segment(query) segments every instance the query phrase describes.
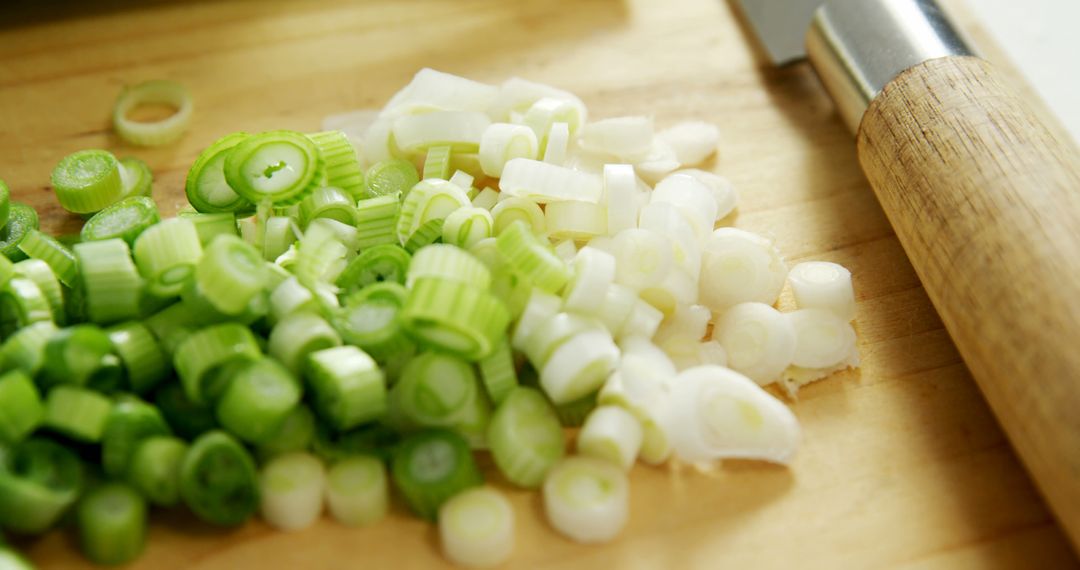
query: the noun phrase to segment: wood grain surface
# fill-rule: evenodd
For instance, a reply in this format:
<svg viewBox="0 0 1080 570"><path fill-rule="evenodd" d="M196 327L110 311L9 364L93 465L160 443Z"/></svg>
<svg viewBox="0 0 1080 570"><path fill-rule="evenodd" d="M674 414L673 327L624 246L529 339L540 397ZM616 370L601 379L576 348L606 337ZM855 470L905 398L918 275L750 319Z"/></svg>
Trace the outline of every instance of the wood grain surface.
<svg viewBox="0 0 1080 570"><path fill-rule="evenodd" d="M863 168L924 285L997 416L1075 545L1080 543L1080 392L1080 354L1074 347L1080 336L1080 155L1069 139L1057 139L1004 83L994 65L973 57L950 57L927 62L901 73L870 105L858 132L858 152Z"/></svg>
<svg viewBox="0 0 1080 570"><path fill-rule="evenodd" d="M729 462L711 474L636 465L631 476L631 521L622 536L610 545L585 547L561 538L544 523L538 495L510 490L520 526L514 568L1065 568L1078 566L1068 544L1010 448L932 307L858 166L854 144L808 66L768 68L726 4L715 0L311 1L185 1L74 3L40 2L29 8L6 8L0 18L0 173L18 197L40 208L47 230L72 231L79 221L61 212L48 187L48 172L63 155L80 148L103 147L145 159L155 171L155 196L167 212L183 203L182 180L199 149L225 132L277 128L316 130L324 114L380 105L420 67L429 66L495 83L515 74L579 92L595 117L650 113L661 127L686 118L713 121L725 132L720 157L708 167L733 179L741 194L736 226L774 236L789 260L824 259L842 263L854 272L863 368L806 388L792 407L804 425L805 444L790 469L749 462ZM369 529L346 529L328 520L300 533L281 534L256 521L227 533L197 523L182 512L154 514L149 549L133 568L423 568L443 566L433 528L408 516L399 505L389 519ZM108 130L108 112L121 85L162 76L186 82L197 100L192 132L175 146L152 150L125 148ZM71 534L60 531L24 545L42 568L85 568Z"/></svg>

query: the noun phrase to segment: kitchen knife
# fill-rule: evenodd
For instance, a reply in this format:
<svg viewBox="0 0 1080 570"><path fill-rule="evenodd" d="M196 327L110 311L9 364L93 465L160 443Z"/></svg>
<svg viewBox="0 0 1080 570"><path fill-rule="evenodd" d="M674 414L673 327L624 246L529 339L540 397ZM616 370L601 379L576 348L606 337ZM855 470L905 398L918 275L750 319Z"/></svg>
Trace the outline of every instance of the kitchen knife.
<svg viewBox="0 0 1080 570"><path fill-rule="evenodd" d="M1007 86L999 69L975 55L932 0L738 0L773 61L779 65L807 56L855 137L860 164L946 327L1012 443L1075 546L1080 551L1080 154L1071 142L1057 139L1024 101Z"/></svg>

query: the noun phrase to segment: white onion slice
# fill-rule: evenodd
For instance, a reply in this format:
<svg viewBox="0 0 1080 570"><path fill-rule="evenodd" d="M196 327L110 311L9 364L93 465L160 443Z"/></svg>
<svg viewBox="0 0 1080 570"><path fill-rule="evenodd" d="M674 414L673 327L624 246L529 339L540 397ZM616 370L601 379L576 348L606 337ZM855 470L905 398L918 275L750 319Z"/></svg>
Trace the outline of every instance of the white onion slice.
<svg viewBox="0 0 1080 570"><path fill-rule="evenodd" d="M607 233L612 236L623 230L637 227L639 206L637 202L637 181L633 166L624 164L608 164L603 167L603 184L604 190L602 202L607 206Z"/></svg>
<svg viewBox="0 0 1080 570"><path fill-rule="evenodd" d="M580 143L583 149L608 154L623 160L633 162L646 156L651 148L653 139L653 126L652 121L649 117L641 116L628 116L605 119L586 124L582 130Z"/></svg>
<svg viewBox="0 0 1080 570"><path fill-rule="evenodd" d="M787 268L780 254L771 241L752 233L734 228L718 228L704 244L699 288L700 302L710 307L714 312L719 313L731 306L743 302L755 301L767 304L775 303L783 287Z"/></svg>
<svg viewBox="0 0 1080 570"><path fill-rule="evenodd" d="M616 537L625 525L629 516L628 480L625 473L618 465L599 459L579 456L565 458L549 472L544 482L542 491L545 510L550 524L560 533L577 542L584 543L599 543L609 541Z"/></svg>
<svg viewBox="0 0 1080 570"><path fill-rule="evenodd" d="M705 240L712 231L717 215L717 205L710 189L703 183L691 176L680 174L673 174L666 177L657 184L651 196L650 203L669 203L676 206L689 223L699 240Z"/></svg>
<svg viewBox="0 0 1080 570"><path fill-rule="evenodd" d="M571 281L567 286L564 295L564 308L569 311L573 311L588 314L595 314L598 308L602 306L614 281L616 262L614 256L604 251L592 248L586 246L580 250L574 258L572 264L574 275Z"/></svg>
<svg viewBox="0 0 1080 570"><path fill-rule="evenodd" d="M788 279L791 284L796 303L801 308L818 308L831 311L846 322L855 318L855 300L850 271L840 265L830 262L812 261L800 263L794 266L788 275Z"/></svg>
<svg viewBox="0 0 1080 570"><path fill-rule="evenodd" d="M484 174L493 177L500 177L507 162L515 158L522 158L535 159L539 151L539 145L538 140L534 132L526 126L506 123L495 123L490 125L483 131L479 143L479 161Z"/></svg>
<svg viewBox="0 0 1080 570"><path fill-rule="evenodd" d="M686 165L695 165L703 162L716 151L720 136L719 131L715 125L698 121L689 121L680 123L657 133L657 137L669 144L673 148L678 161Z"/></svg>
<svg viewBox="0 0 1080 570"><path fill-rule="evenodd" d="M579 454L606 460L620 466L625 470L630 470L639 452L643 437L641 424L632 414L621 407L610 405L601 405L594 409L587 418L578 435L576 445Z"/></svg>
<svg viewBox="0 0 1080 570"><path fill-rule="evenodd" d="M693 177L707 186L712 193L717 207L716 222L728 216L737 207L738 197L733 185L727 178L713 173L697 169L676 170L675 174L683 174Z"/></svg>
<svg viewBox="0 0 1080 570"><path fill-rule="evenodd" d="M801 438L798 421L787 407L748 378L732 370L718 366L700 366L683 371L670 384L672 413L668 416L670 437L676 455L687 462L702 462L730 458L755 459L781 463L789 462L797 449Z"/></svg>
<svg viewBox="0 0 1080 570"><path fill-rule="evenodd" d="M599 203L602 193L602 182L600 177L589 173L575 171L571 169L524 158L516 158L506 163L499 183L501 191L509 196L525 197L541 203L565 200L576 200Z"/></svg>
<svg viewBox="0 0 1080 570"><path fill-rule="evenodd" d="M500 492L490 487L480 487L463 491L448 500L439 508L438 525L443 550L449 560L455 564L473 568L489 568L506 562L513 552L515 540L515 521L513 508L507 498Z"/></svg>
<svg viewBox="0 0 1080 570"><path fill-rule="evenodd" d="M547 134L545 148L543 157L543 161L547 163L562 166L566 161L570 137L570 132L569 125L564 122L557 122L552 124Z"/></svg>
<svg viewBox="0 0 1080 570"><path fill-rule="evenodd" d="M483 134L491 122L485 113L472 111L434 111L428 113L398 117L393 124L393 134L395 143L405 152L419 152L433 146L449 145L456 151L468 153L478 151Z"/></svg>
<svg viewBox="0 0 1080 570"><path fill-rule="evenodd" d="M784 315L791 321L796 337L796 341L792 364L799 367L820 369L833 368L847 361L855 349L856 335L851 325L832 312L821 309L801 309Z"/></svg>
<svg viewBox="0 0 1080 570"><path fill-rule="evenodd" d="M776 381L782 372L793 362L796 346L796 334L792 321L771 306L761 303L749 302L736 305L723 314L716 324L713 335L725 349L730 367L763 385Z"/></svg>

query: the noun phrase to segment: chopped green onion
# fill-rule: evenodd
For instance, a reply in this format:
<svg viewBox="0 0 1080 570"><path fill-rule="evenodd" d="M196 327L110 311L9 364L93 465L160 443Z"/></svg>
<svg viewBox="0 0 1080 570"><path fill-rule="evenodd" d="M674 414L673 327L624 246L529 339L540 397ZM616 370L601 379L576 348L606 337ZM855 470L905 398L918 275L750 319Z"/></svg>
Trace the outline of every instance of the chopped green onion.
<svg viewBox="0 0 1080 570"><path fill-rule="evenodd" d="M355 527L369 525L385 517L389 506L389 498L388 483L385 466L382 461L372 456L360 455L342 459L331 466L326 475L326 502L330 513L339 522L347 526Z"/></svg>
<svg viewBox="0 0 1080 570"><path fill-rule="evenodd" d="M335 329L321 317L315 314L304 312L296 312L284 318L275 325L269 336L267 353L282 363L293 375L299 376L302 372L308 355L313 352L341 345L341 339Z"/></svg>
<svg viewBox="0 0 1080 570"><path fill-rule="evenodd" d="M434 220L444 220L451 213L460 208L470 206L471 202L463 189L445 180L428 179L419 183L410 190L403 200L396 227L398 239L404 244L412 235L425 225Z"/></svg>
<svg viewBox="0 0 1080 570"><path fill-rule="evenodd" d="M370 356L355 346L341 346L311 353L308 358L307 377L315 399L315 406L322 418L340 430L347 430L377 418L385 412L387 399L386 380L382 371Z"/></svg>
<svg viewBox="0 0 1080 570"><path fill-rule="evenodd" d="M107 419L102 439L102 465L106 474L111 477L118 477L127 471L132 461L132 457L142 440L150 437L171 435L170 428L157 408L140 400L132 398L115 403L112 408Z"/></svg>
<svg viewBox="0 0 1080 570"><path fill-rule="evenodd" d="M491 353L505 332L510 320L509 312L499 300L488 292L471 287L460 282L429 278L418 280L412 288L400 316L407 331L421 343L442 349L470 360L478 360Z"/></svg>
<svg viewBox="0 0 1080 570"><path fill-rule="evenodd" d="M476 178L463 170L456 170L448 180L450 182L465 190L471 201L479 191L472 186Z"/></svg>
<svg viewBox="0 0 1080 570"><path fill-rule="evenodd" d="M423 224L405 241L404 247L409 253L414 253L421 248L436 242L441 238L444 219L433 219Z"/></svg>
<svg viewBox="0 0 1080 570"><path fill-rule="evenodd" d="M335 316L334 325L346 343L358 346L378 361L385 363L389 359L407 352L411 349L411 343L405 335L399 316L407 294L404 287L394 282L384 282L370 285L346 298L341 311Z"/></svg>
<svg viewBox="0 0 1080 570"><path fill-rule="evenodd" d="M292 531L304 529L314 524L323 511L325 480L325 470L321 461L312 454L303 451L276 456L264 465L259 477L261 501L261 512L263 519L271 526L282 531Z"/></svg>
<svg viewBox="0 0 1080 570"><path fill-rule="evenodd" d="M366 248L382 244L399 244L396 229L401 204L395 193L394 194L360 200L357 204L356 225L358 233L358 247Z"/></svg>
<svg viewBox="0 0 1080 570"><path fill-rule="evenodd" d="M250 136L231 149L226 156L224 168L226 181L237 194L254 204L258 204L268 198L275 206L286 206L299 202L317 187L325 174L325 164L315 143L302 134L292 131L281 130L266 132Z"/></svg>
<svg viewBox="0 0 1080 570"><path fill-rule="evenodd" d="M553 293L558 293L570 279L571 273L566 264L545 244L540 241L522 221L511 224L497 239L498 251L515 273L538 288Z"/></svg>
<svg viewBox="0 0 1080 570"><path fill-rule="evenodd" d="M487 187L478 192L476 196L472 198L472 206L490 211L496 206L499 201L499 193L495 190L489 187Z"/></svg>
<svg viewBox="0 0 1080 570"><path fill-rule="evenodd" d="M267 441L277 433L278 429L300 401L301 393L299 381L273 359L262 358L229 368L231 378L227 379L228 384L216 405L217 416L222 426L241 440L257 444Z"/></svg>
<svg viewBox="0 0 1080 570"><path fill-rule="evenodd" d="M161 296L173 296L178 295L185 281L189 279L202 255L202 249L196 227L189 218L173 218L158 223L146 229L134 242L134 260L141 274L147 281L147 290Z"/></svg>
<svg viewBox="0 0 1080 570"><path fill-rule="evenodd" d="M122 184L122 198L138 196L152 197L152 190L153 174L149 166L143 161L134 157L127 157L119 160L119 165Z"/></svg>
<svg viewBox="0 0 1080 570"><path fill-rule="evenodd" d="M113 110L113 127L119 137L126 142L139 146L161 146L175 142L184 134L190 122L193 111L193 99L187 88L177 82L165 80L151 80L123 89L118 97ZM148 104L164 104L175 108L175 112L164 119L151 122L136 121L128 117L129 113L140 106Z"/></svg>
<svg viewBox="0 0 1080 570"><path fill-rule="evenodd" d="M604 330L599 322L594 319L571 313L558 312L535 324L530 324L531 330L521 344L521 349L525 354L531 364L538 370L542 370L549 361L554 352L580 333ZM541 303L545 298L533 296ZM544 309L538 308L538 312ZM543 316L537 313L537 317Z"/></svg>
<svg viewBox="0 0 1080 570"><path fill-rule="evenodd" d="M114 482L105 484L89 491L79 504L77 511L81 551L92 563L106 565L117 565L132 561L140 555L145 545L147 530L147 508L144 498L129 486Z"/></svg>
<svg viewBox="0 0 1080 570"><path fill-rule="evenodd" d="M10 202L8 222L0 229L0 253L13 262L24 260L26 256L19 247L29 231L39 229L39 220L36 210L25 204L17 202Z"/></svg>
<svg viewBox="0 0 1080 570"><path fill-rule="evenodd" d="M355 149L344 132L337 130L333 130L307 135L318 147L320 154L325 162L327 181L329 186L340 188L348 194L354 202L362 197L365 190L364 175Z"/></svg>
<svg viewBox="0 0 1080 570"><path fill-rule="evenodd" d="M293 218L284 216L274 216L267 219L263 239L263 257L268 260L274 260L287 251L289 247L297 241L302 233ZM343 226L351 229L355 234L355 229L351 226ZM338 223L331 220L323 220L329 222Z"/></svg>
<svg viewBox="0 0 1080 570"><path fill-rule="evenodd" d="M534 288L531 292L526 304L523 309L511 336L512 347L522 352L526 350L528 339L537 328L545 324L551 318L562 311L562 298L540 289Z"/></svg>
<svg viewBox="0 0 1080 570"><path fill-rule="evenodd" d="M30 438L8 449L0 448L0 528L24 534L39 534L53 526L76 501L83 483L83 466L77 456L67 448L48 439Z"/></svg>
<svg viewBox="0 0 1080 570"><path fill-rule="evenodd" d="M42 260L50 266L56 276L65 286L70 287L75 285L78 275L78 266L74 255L71 250L50 236L32 228L25 235L18 245L19 249L31 258Z"/></svg>
<svg viewBox="0 0 1080 570"><path fill-rule="evenodd" d="M629 516L628 480L625 474L618 465L604 460L587 457L568 457L551 470L543 484L543 501L548 520L558 532L577 542L584 543L596 543L610 541L623 529Z"/></svg>
<svg viewBox="0 0 1080 570"><path fill-rule="evenodd" d="M57 199L62 207L71 212L83 214L99 211L120 199L123 188L119 170L119 161L110 153L103 150L81 150L65 157L53 170L51 179Z"/></svg>
<svg viewBox="0 0 1080 570"><path fill-rule="evenodd" d="M412 435L405 439L395 451L392 466L393 480L413 511L423 518L434 520L441 505L453 496L466 489L482 484L483 479L466 442L460 435L450 431L439 429L429 429Z"/></svg>
<svg viewBox="0 0 1080 570"><path fill-rule="evenodd" d="M308 288L300 284L294 275L285 280L274 289L270 296L271 314L276 321L281 321L289 315L302 311L317 311L318 307L315 301L314 296Z"/></svg>
<svg viewBox="0 0 1080 570"><path fill-rule="evenodd" d="M199 315L194 314L185 303L175 303L146 318L143 322L159 342L162 349L170 356L175 353L176 349L189 335L200 327L202 321Z"/></svg>
<svg viewBox="0 0 1080 570"><path fill-rule="evenodd" d="M322 187L313 191L299 203L300 213L300 225L306 227L314 220L320 218L326 218L354 226L357 222L356 201L344 190L334 187Z"/></svg>
<svg viewBox="0 0 1080 570"><path fill-rule="evenodd" d="M607 330L589 330L577 334L563 343L551 353L547 361L540 370L540 381L544 391L555 404L559 405L573 401L599 389L617 363L620 353Z"/></svg>
<svg viewBox="0 0 1080 570"><path fill-rule="evenodd" d="M493 232L496 236L500 235L516 221L521 221L527 224L534 234L544 234L546 230L546 223L544 212L536 202L525 198L509 197L500 193L498 202L492 207L491 212L493 219Z"/></svg>
<svg viewBox="0 0 1080 570"><path fill-rule="evenodd" d="M388 461L401 438L401 434L395 429L380 422L340 433L324 422L318 422L315 427L315 436L311 446L315 453L327 461L337 461L358 455L372 455Z"/></svg>
<svg viewBox="0 0 1080 570"><path fill-rule="evenodd" d="M36 375L41 368L44 357L44 348L47 341L56 332L56 325L50 321L41 321L21 328L6 338L0 348L0 367L7 369L19 369L31 376Z"/></svg>
<svg viewBox="0 0 1080 570"><path fill-rule="evenodd" d="M496 346L492 353L478 362L481 378L487 394L493 404L498 406L518 384L516 371L512 352L509 344L505 339Z"/></svg>
<svg viewBox="0 0 1080 570"><path fill-rule="evenodd" d="M365 194L370 198L385 196L393 196L396 202L396 196L405 194L419 182L420 178L416 168L411 162L398 159L392 159L376 163L367 170L365 177Z"/></svg>
<svg viewBox="0 0 1080 570"><path fill-rule="evenodd" d="M219 236L207 247L195 268L195 281L206 298L215 309L226 315L238 315L244 311L255 296L262 291L266 283L266 271L264 261L257 251L249 244L234 236Z"/></svg>
<svg viewBox="0 0 1080 570"><path fill-rule="evenodd" d="M480 393L475 371L470 363L448 354L428 351L420 354L409 361L405 366L398 381L394 386L391 397L396 413L401 415L410 425L430 427L446 427L455 428L465 424L475 399L484 397Z"/></svg>
<svg viewBox="0 0 1080 570"><path fill-rule="evenodd" d="M492 236L494 224L493 218L488 210L476 207L463 207L451 213L444 222L442 239L444 243L451 244L463 249L467 249L481 240Z"/></svg>
<svg viewBox="0 0 1080 570"><path fill-rule="evenodd" d="M205 248L219 235L229 235L234 236L238 235L236 216L232 212L209 213L186 213L182 212L177 216L189 220L194 224L201 245Z"/></svg>
<svg viewBox="0 0 1080 570"><path fill-rule="evenodd" d="M365 249L356 257L351 260L343 272L338 276L336 283L346 294L357 291L374 283L385 282L405 283L407 271L409 269L412 257L405 249L396 244L380 244Z"/></svg>
<svg viewBox="0 0 1080 570"><path fill-rule="evenodd" d="M228 364L260 359L262 353L249 327L236 323L224 323L193 332L179 344L173 356L173 363L189 400L197 403L212 402L225 390L225 386L217 385L224 381L217 372Z"/></svg>
<svg viewBox="0 0 1080 570"><path fill-rule="evenodd" d="M179 501L179 483L180 467L188 448L187 444L181 439L170 436L150 436L140 441L135 449L126 472L126 480L154 505L169 507L176 505Z"/></svg>
<svg viewBox="0 0 1080 570"><path fill-rule="evenodd" d="M423 179L436 179L449 180L450 164L452 148L449 146L434 146L428 148L423 167Z"/></svg>
<svg viewBox="0 0 1080 570"><path fill-rule="evenodd" d="M119 238L100 241L78 243L73 248L81 270L81 282L85 291L88 315L90 320L99 324L106 324L134 318L138 315L140 294L143 283L131 258L128 244Z"/></svg>
<svg viewBox="0 0 1080 570"><path fill-rule="evenodd" d="M303 404L299 404L289 413L273 433L257 446L258 456L264 460L284 453L307 450L312 445L315 433L315 418L310 408Z"/></svg>
<svg viewBox="0 0 1080 570"><path fill-rule="evenodd" d="M183 386L178 382L171 382L166 384L155 393L155 403L169 424L178 435L186 439L192 439L217 427L217 422L211 407L193 402L186 396Z"/></svg>
<svg viewBox="0 0 1080 570"><path fill-rule="evenodd" d="M93 390L64 385L52 388L46 397L44 426L77 440L93 443L101 441L113 403L106 397Z"/></svg>
<svg viewBox="0 0 1080 570"><path fill-rule="evenodd" d="M581 200L598 203L602 195L602 183L600 178L594 174L525 158L515 158L506 162L499 184L501 191L509 196L516 196L544 203L566 200Z"/></svg>
<svg viewBox="0 0 1080 570"><path fill-rule="evenodd" d="M247 133L238 132L230 134L216 141L204 150L193 164L187 176L185 188L188 200L197 211L205 213L247 212L254 208L252 203L242 197L230 186L225 177L224 169L226 157L233 148L250 137Z"/></svg>
<svg viewBox="0 0 1080 570"><path fill-rule="evenodd" d="M439 510L438 519L439 532L444 553L452 563L474 568L484 568L498 566L508 560L514 548L515 523L513 509L504 495L491 487L481 487L464 491L445 502Z"/></svg>
<svg viewBox="0 0 1080 570"><path fill-rule="evenodd" d="M45 412L40 394L31 377L21 370L15 369L0 375L0 445L7 445L20 442L34 431L43 422Z"/></svg>
<svg viewBox="0 0 1080 570"><path fill-rule="evenodd" d="M4 285L0 286L0 335L7 337L14 334L25 327L38 322L52 322L53 315L49 299L35 282L25 277L16 277L7 281Z"/></svg>
<svg viewBox="0 0 1080 570"><path fill-rule="evenodd" d="M36 285L48 302L53 319L60 324L64 323L66 319L62 287L51 267L43 261L35 259L25 259L14 264L15 275L31 280Z"/></svg>
<svg viewBox="0 0 1080 570"><path fill-rule="evenodd" d="M583 455L603 459L620 466L625 470L630 469L641 447L643 432L640 422L629 412L618 406L607 405L596 408L587 418L577 440L577 451Z"/></svg>
<svg viewBox="0 0 1080 570"><path fill-rule="evenodd" d="M534 488L540 485L548 472L565 454L565 441L561 426L550 403L535 389L519 387L512 390L496 409L488 429L488 440L493 458L500 471L510 482L521 487Z"/></svg>
<svg viewBox="0 0 1080 570"><path fill-rule="evenodd" d="M15 274L15 268L13 263L4 255L0 254L0 285L6 284L8 280L12 278Z"/></svg>
<svg viewBox="0 0 1080 570"><path fill-rule="evenodd" d="M44 360L41 372L43 381L48 385L71 384L96 388L102 385L119 385L119 378L110 378L117 372L107 367L102 371L104 358L113 353L113 345L108 335L100 328L92 324L84 324L61 329L52 335L45 344L44 353Z"/></svg>
<svg viewBox="0 0 1080 570"><path fill-rule="evenodd" d="M484 264L467 252L455 246L447 244L434 244L422 248L415 252L407 270L406 286L411 288L418 280L431 278L458 282L481 290L489 289L491 282L491 272Z"/></svg>
<svg viewBox="0 0 1080 570"><path fill-rule="evenodd" d="M180 493L186 505L202 520L220 526L235 526L241 524L257 511L259 504L258 476L254 462L248 451L231 436L221 431L211 431L200 436L192 443L180 467Z"/></svg>
<svg viewBox="0 0 1080 570"><path fill-rule="evenodd" d="M96 241L119 238L132 245L140 234L148 228L161 220L156 204L151 198L143 196L132 196L114 203L100 210L85 222L80 234L82 242Z"/></svg>

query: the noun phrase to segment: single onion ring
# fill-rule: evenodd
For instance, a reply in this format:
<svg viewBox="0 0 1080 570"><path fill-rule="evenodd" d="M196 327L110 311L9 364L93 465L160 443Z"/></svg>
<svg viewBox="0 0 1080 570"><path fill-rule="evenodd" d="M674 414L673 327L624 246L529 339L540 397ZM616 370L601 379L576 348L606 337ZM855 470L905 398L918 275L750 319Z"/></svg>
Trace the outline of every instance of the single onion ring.
<svg viewBox="0 0 1080 570"><path fill-rule="evenodd" d="M139 146L160 146L174 142L182 136L190 122L193 109L193 100L187 88L176 82L165 80L151 80L123 89L118 97L113 110L113 126L118 136L127 143ZM132 109L145 104L161 104L170 105L176 108L176 112L164 119L152 122L140 122L129 119L127 115Z"/></svg>

